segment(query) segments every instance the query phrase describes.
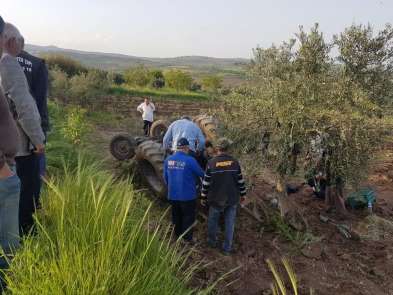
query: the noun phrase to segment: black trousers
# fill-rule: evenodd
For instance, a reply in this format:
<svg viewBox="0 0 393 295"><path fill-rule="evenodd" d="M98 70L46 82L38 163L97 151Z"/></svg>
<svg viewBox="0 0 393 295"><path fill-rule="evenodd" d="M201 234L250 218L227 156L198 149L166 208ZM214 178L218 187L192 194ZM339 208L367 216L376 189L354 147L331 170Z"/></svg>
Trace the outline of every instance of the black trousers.
<svg viewBox="0 0 393 295"><path fill-rule="evenodd" d="M144 134L145 136L149 136L151 125L152 127L152 122L146 120L142 121L144 122L143 131L144 129Z"/></svg>
<svg viewBox="0 0 393 295"><path fill-rule="evenodd" d="M192 225L194 224L196 217L196 200L192 200L188 201L171 201L172 209L172 221L174 225L175 229L175 233L177 237L178 237L184 234L183 238L188 241L192 241L193 234ZM186 235L184 233L187 231Z"/></svg>
<svg viewBox="0 0 393 295"><path fill-rule="evenodd" d="M29 233L32 229L34 224L33 216L36 207L39 201L40 181L39 159L37 155L33 154L28 156L16 157L16 166L17 174L20 179L21 183L21 187L19 207L19 217L20 235L22 236Z"/></svg>

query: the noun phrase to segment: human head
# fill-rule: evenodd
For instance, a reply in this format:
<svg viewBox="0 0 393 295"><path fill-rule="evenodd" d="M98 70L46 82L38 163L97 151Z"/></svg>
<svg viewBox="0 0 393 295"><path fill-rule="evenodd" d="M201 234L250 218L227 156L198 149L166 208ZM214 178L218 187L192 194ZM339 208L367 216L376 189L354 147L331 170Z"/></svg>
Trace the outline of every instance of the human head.
<svg viewBox="0 0 393 295"><path fill-rule="evenodd" d="M181 120L186 120L191 121L191 118L188 116L183 116L182 115Z"/></svg>
<svg viewBox="0 0 393 295"><path fill-rule="evenodd" d="M18 29L13 25L9 23L5 23L3 37L3 51L15 57L20 54L23 48L24 44L24 40Z"/></svg>
<svg viewBox="0 0 393 295"><path fill-rule="evenodd" d="M146 96L144 98L144 102L148 104L149 102L150 104L150 97Z"/></svg>
<svg viewBox="0 0 393 295"><path fill-rule="evenodd" d="M219 138L216 143L216 145L215 147L218 153L223 153L228 152L233 142L230 140L226 138Z"/></svg>
<svg viewBox="0 0 393 295"><path fill-rule="evenodd" d="M5 25L4 21L0 15L0 57L2 53L2 51L3 37L4 25Z"/></svg>
<svg viewBox="0 0 393 295"><path fill-rule="evenodd" d="M185 138L180 138L177 142L177 150L180 151L184 151L182 152L188 153L190 149L189 146L189 141Z"/></svg>

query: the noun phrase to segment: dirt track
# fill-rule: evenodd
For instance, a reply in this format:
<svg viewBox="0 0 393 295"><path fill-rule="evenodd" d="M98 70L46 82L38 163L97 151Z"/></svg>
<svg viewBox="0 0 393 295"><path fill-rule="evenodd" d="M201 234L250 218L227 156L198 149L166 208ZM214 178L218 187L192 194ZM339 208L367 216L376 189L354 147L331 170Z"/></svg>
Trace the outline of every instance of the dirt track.
<svg viewBox="0 0 393 295"><path fill-rule="evenodd" d="M196 237L198 241L193 258L197 262L212 263L197 274L193 282L196 286L207 285L233 269L238 268L218 285L219 294L270 294L270 285L273 279L265 261L270 257L278 266L282 256L289 258L299 279L301 288L301 294L307 294L310 287L314 289L316 294L371 294L375 295L384 294L393 294L393 283L391 279L393 272L393 229L389 224L377 225L377 221L373 219L367 223L367 213L358 211L350 213L349 219L344 222L362 235L361 241L346 240L333 225L320 223L319 215L323 210L323 202L315 199L311 195L310 191L305 188L298 193L291 195L299 206L304 210L314 242L306 245L303 249L299 249L275 232L271 232L266 224L260 224L243 212L240 213L237 223L235 242L236 253L229 257L222 256L217 250L208 249L205 242L206 236L206 224L199 224L196 229ZM381 152L380 160L375 165L366 184L372 187L377 193L378 203L375 211L377 216L389 220L393 220L393 142ZM111 135L121 130L111 130L101 125L96 133L100 148L105 149ZM264 198L274 191L271 185L261 179L257 183L255 190L258 195ZM334 214L329 216L335 218Z"/></svg>

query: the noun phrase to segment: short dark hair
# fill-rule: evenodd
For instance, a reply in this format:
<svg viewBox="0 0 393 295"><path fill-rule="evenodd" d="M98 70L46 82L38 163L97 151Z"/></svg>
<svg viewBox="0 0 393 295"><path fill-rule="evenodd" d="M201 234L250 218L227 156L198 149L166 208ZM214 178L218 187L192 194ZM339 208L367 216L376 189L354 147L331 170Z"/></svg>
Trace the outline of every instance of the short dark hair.
<svg viewBox="0 0 393 295"><path fill-rule="evenodd" d="M0 15L0 35L3 33L4 29L5 23L2 17Z"/></svg>

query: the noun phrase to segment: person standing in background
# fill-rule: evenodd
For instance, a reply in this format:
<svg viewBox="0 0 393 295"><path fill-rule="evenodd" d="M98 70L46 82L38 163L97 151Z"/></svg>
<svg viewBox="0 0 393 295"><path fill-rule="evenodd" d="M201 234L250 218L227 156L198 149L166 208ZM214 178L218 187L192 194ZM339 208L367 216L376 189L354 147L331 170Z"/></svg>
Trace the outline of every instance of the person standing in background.
<svg viewBox="0 0 393 295"><path fill-rule="evenodd" d="M50 128L47 102L48 86L48 71L45 60L32 55L23 50L17 57L17 59L25 74L29 87L30 92L36 103L41 119L41 126L45 136L45 141L47 138L47 133ZM39 170L37 172L41 178L45 176L46 168L46 160L45 153L37 154L39 166L38 165ZM37 207L40 207L40 195L42 179L36 189L35 198L35 203Z"/></svg>
<svg viewBox="0 0 393 295"><path fill-rule="evenodd" d="M203 182L201 198L207 198L209 206L208 229L208 245L213 248L217 247L217 234L220 215L223 214L225 218L225 238L222 251L224 255L231 255L237 209L238 205L245 202L246 188L239 162L229 154L229 150L231 143L227 138L220 138L215 145L217 155L211 159L208 163Z"/></svg>
<svg viewBox="0 0 393 295"><path fill-rule="evenodd" d="M140 104L137 108L137 111L141 113L144 125L143 126L144 134L145 136L149 136L151 126L154 120L155 105L151 102L149 97L144 97L144 102Z"/></svg>
<svg viewBox="0 0 393 295"><path fill-rule="evenodd" d="M198 178L202 178L205 174L195 159L189 155L190 147L188 140L185 138L180 138L177 142L177 147L176 152L165 160L164 167L164 179L168 188L168 198L172 206L172 220L176 237L178 238L182 236L185 241L193 243L193 237L192 226L194 225L196 216L196 207L197 191L196 187Z"/></svg>

